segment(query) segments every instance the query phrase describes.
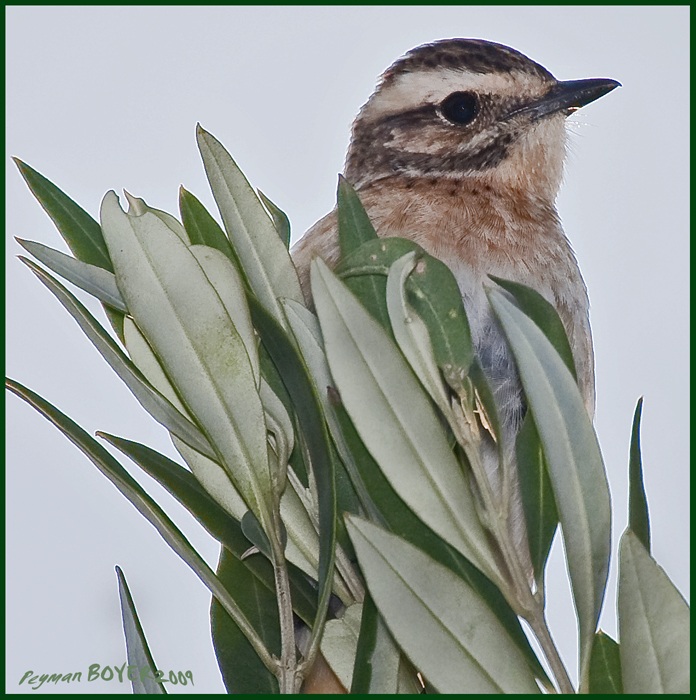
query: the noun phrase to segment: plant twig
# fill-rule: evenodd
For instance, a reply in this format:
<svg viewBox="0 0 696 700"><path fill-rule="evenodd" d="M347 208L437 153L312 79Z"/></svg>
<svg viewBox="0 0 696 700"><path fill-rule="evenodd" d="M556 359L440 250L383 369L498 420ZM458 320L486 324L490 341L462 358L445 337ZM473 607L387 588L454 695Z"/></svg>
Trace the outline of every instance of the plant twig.
<svg viewBox="0 0 696 700"><path fill-rule="evenodd" d="M335 551L336 567L337 572L335 582L337 590L335 591L345 605L349 605L355 601L360 602L364 597L364 587L361 580L341 546L337 542ZM288 466L288 478L291 486L294 490L303 506L317 534L319 534L319 528L318 507L311 492L305 488L292 468Z"/></svg>
<svg viewBox="0 0 696 700"><path fill-rule="evenodd" d="M480 459L480 451L475 434L474 421L463 399L457 404L453 404L451 425L456 439L467 455L474 478L479 488L490 529L497 543L511 579L507 584L499 587L510 604L518 615L528 622L538 640L561 692L574 694L574 688L549 630L544 613L544 605L543 596L535 596L515 546L511 539L507 523L509 509L507 503L501 503L495 496L486 472Z"/></svg>
<svg viewBox="0 0 696 700"><path fill-rule="evenodd" d="M281 524L279 508L275 508L274 519L277 527L275 532L268 533L272 551L274 576L279 615L281 638L281 652L276 673L279 683L280 694L293 694L298 692L301 681L297 659L293 613L287 564L280 538Z"/></svg>
<svg viewBox="0 0 696 700"><path fill-rule="evenodd" d="M574 694L575 691L564 664L560 656L556 645L551 636L542 606L542 608L538 610L536 615L528 615L524 618L529 624L538 640L546 657L552 672L558 683L560 692L566 694Z"/></svg>
<svg viewBox="0 0 696 700"><path fill-rule="evenodd" d="M357 602L363 602L365 595L365 588L359 576L342 547L337 542L336 547L336 568L342 579L348 588L353 598Z"/></svg>

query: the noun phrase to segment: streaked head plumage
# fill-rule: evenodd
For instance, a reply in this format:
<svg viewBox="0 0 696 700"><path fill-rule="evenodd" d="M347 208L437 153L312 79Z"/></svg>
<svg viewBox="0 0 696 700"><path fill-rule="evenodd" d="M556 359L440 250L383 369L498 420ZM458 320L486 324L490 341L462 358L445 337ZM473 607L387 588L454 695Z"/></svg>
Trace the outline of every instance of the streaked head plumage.
<svg viewBox="0 0 696 700"><path fill-rule="evenodd" d="M542 189L554 196L560 181L565 150L565 117L572 111L616 86L615 81L605 81L600 85L589 85L582 96L577 91L593 81L577 81L577 85L557 81L549 71L520 52L503 45L478 39L447 39L415 48L396 61L383 73L376 89L355 120L352 140L346 163L346 177L358 187L389 176L458 178L468 176L485 176L519 187L529 183L528 172L544 173Z"/></svg>

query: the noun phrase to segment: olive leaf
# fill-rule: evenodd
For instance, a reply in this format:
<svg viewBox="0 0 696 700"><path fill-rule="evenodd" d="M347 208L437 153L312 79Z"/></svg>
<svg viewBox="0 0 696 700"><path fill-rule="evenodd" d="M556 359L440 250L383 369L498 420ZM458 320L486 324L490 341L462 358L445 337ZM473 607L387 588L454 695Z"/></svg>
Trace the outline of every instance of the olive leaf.
<svg viewBox="0 0 696 700"><path fill-rule="evenodd" d="M155 352L187 408L204 430L236 488L267 531L272 531L272 508L271 476L267 452L265 418L248 352L223 303L193 253L182 240L156 216L149 212L132 217L121 210L115 193L111 192L104 197L101 210L102 229L113 260L117 284L137 325Z"/></svg>
<svg viewBox="0 0 696 700"><path fill-rule="evenodd" d="M477 515L469 485L449 445L437 414L400 353L379 325L324 263L318 259L312 263L311 276L312 291L325 343L327 358L343 402L358 432L394 489L424 522L495 580L502 579L497 563Z"/></svg>
<svg viewBox="0 0 696 700"><path fill-rule="evenodd" d="M462 579L404 540L356 516L347 516L348 528L371 594L393 636L415 665L440 693L539 693L538 688L525 658L488 606Z"/></svg>

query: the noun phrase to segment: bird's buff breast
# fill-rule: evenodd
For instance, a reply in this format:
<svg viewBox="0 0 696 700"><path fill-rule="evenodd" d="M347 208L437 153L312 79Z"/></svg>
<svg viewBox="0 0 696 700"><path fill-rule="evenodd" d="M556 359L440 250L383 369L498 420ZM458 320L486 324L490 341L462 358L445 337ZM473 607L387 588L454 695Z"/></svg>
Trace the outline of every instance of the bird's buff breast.
<svg viewBox="0 0 696 700"><path fill-rule="evenodd" d="M491 275L519 282L532 287L558 308L566 299L577 298L577 289L582 288L584 298L584 285L571 248L561 229L554 208L513 193L496 193L490 184L480 181L464 185L458 180L405 180L395 181L388 178L359 190L360 198L379 235L383 237L399 236L412 240L452 268L466 302L482 299L483 286ZM294 248L293 253L304 287L308 292L308 267L311 259L317 255L333 266L338 258L337 222L334 211L318 222Z"/></svg>
<svg viewBox="0 0 696 700"><path fill-rule="evenodd" d="M531 286L557 308L571 341L577 352L576 363L588 409L592 412L594 401L593 363L588 314L589 305L585 285L570 245L561 228L555 209L541 200L512 191L502 192L483 178L464 183L460 180L388 178L359 189L360 198L379 235L383 237L399 236L412 240L450 267L461 290L475 345L490 341L491 311L485 295L485 285L492 285L488 274ZM318 255L333 267L338 259L337 220L335 210L315 224L292 250L305 295L310 299L309 262Z"/></svg>

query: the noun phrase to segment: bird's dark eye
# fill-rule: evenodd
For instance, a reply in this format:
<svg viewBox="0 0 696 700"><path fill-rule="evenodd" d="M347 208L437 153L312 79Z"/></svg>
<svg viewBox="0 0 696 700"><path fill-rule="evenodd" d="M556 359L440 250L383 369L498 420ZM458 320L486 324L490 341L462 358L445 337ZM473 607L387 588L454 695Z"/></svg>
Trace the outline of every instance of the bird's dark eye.
<svg viewBox="0 0 696 700"><path fill-rule="evenodd" d="M440 108L442 115L449 121L458 125L465 125L471 123L477 115L479 110L479 106L477 98L475 94L470 92L454 92L442 101Z"/></svg>

